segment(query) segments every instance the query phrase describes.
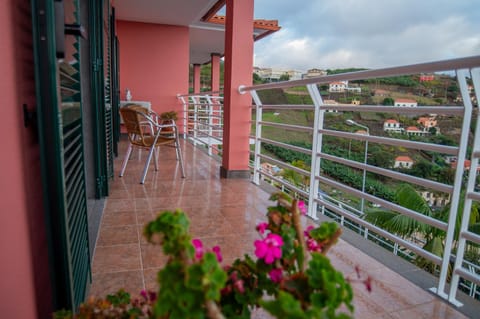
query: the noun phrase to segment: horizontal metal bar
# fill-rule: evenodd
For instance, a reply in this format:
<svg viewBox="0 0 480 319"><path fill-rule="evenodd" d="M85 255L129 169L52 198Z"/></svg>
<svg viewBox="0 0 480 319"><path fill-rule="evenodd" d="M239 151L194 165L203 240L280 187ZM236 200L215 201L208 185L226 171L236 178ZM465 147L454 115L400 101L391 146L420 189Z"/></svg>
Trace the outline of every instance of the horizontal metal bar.
<svg viewBox="0 0 480 319"><path fill-rule="evenodd" d="M251 86L242 86L238 89L241 93L256 90L263 90L277 88L286 88L300 86L305 86L308 84L321 84L339 81L348 81L366 79L390 77L406 75L412 74L429 73L469 68L480 66L480 56L472 56L463 58L440 61L393 67L381 69L353 72L316 77L308 79L270 83Z"/></svg>
<svg viewBox="0 0 480 319"><path fill-rule="evenodd" d="M352 214L338 207L327 202L320 200L316 200L321 204L322 204L327 208L349 219L350 219L364 227L382 236L391 240L396 243L409 249L413 251L417 254L429 260L438 265L440 265L442 261L440 257L433 254L417 246L412 243L407 241L372 224L359 217Z"/></svg>
<svg viewBox="0 0 480 319"><path fill-rule="evenodd" d="M259 138L258 140L263 143L271 144L277 146L292 150L306 154L311 155L311 150L302 148L297 146L295 146L288 144L264 138Z"/></svg>
<svg viewBox="0 0 480 319"><path fill-rule="evenodd" d="M469 231L462 231L460 234L461 237L465 238L465 239L475 243L480 244L480 235L474 233Z"/></svg>
<svg viewBox="0 0 480 319"><path fill-rule="evenodd" d="M468 192L467 194L467 198L478 201L480 201L480 193L476 192Z"/></svg>
<svg viewBox="0 0 480 319"><path fill-rule="evenodd" d="M393 178L403 181L412 183L417 185L426 187L435 190L451 194L453 190L453 186L441 183L398 172L387 169L381 168L376 166L366 165L362 163L342 158L328 154L322 153L318 153L317 156L327 160L364 170Z"/></svg>
<svg viewBox="0 0 480 319"><path fill-rule="evenodd" d="M380 199L374 196L360 191L346 185L329 179L321 176L315 177L321 182L326 184L330 186L365 199L373 202L380 203L383 207L388 208L403 215L410 217L420 222L424 223L442 230L447 230L447 223L441 221L436 219L419 213L415 211L411 210L399 205L386 201Z"/></svg>
<svg viewBox="0 0 480 319"><path fill-rule="evenodd" d="M426 106L410 107L388 106L359 105L323 105L319 107L322 109L334 109L338 111L366 112L386 113L409 114L434 114L457 115L462 115L466 109L464 107L452 106Z"/></svg>
<svg viewBox="0 0 480 319"><path fill-rule="evenodd" d="M459 268L455 269L454 273L459 275L461 277L478 285L480 285L480 276L477 275L463 268Z"/></svg>
<svg viewBox="0 0 480 319"><path fill-rule="evenodd" d="M275 127L284 129L289 130L299 131L306 132L312 132L314 128L310 127L300 126L298 125L284 124L272 122L263 121L259 121L259 124L271 127Z"/></svg>
<svg viewBox="0 0 480 319"><path fill-rule="evenodd" d="M310 172L307 171L297 167L287 164L286 163L275 159L266 155L262 154L258 154L259 157L264 160L268 162L273 163L284 168L293 170L294 171L302 175L306 176L310 176Z"/></svg>
<svg viewBox="0 0 480 319"><path fill-rule="evenodd" d="M314 110L314 105L283 105L278 104L280 105L263 105L260 107L264 110L289 110ZM257 106L255 105L254 105L255 107Z"/></svg>
<svg viewBox="0 0 480 319"><path fill-rule="evenodd" d="M223 91L204 91L206 92L202 92L202 94L195 93L191 94L177 94L178 99L179 98L182 97L198 97L207 95L211 96L209 95L219 94L223 94Z"/></svg>
<svg viewBox="0 0 480 319"><path fill-rule="evenodd" d="M308 197L308 192L305 191L289 183L286 183L285 180L284 180L272 175L265 172L260 169L261 170L258 170L259 173L283 185L287 188L291 189L296 192L304 196L304 197Z"/></svg>
<svg viewBox="0 0 480 319"><path fill-rule="evenodd" d="M433 151L444 154L453 155L458 155L458 147L447 146L406 140L376 136L361 134L352 133L348 132L332 130L324 129L320 129L319 133L343 138L376 143L382 144L386 144L394 146L401 146L414 149Z"/></svg>

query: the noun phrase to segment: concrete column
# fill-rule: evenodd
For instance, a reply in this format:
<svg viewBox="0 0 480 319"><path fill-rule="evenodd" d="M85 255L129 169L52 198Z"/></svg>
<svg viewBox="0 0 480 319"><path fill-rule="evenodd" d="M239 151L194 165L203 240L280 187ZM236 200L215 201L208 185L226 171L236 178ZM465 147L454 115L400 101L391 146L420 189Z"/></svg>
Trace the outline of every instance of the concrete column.
<svg viewBox="0 0 480 319"><path fill-rule="evenodd" d="M220 91L220 54L216 53L212 53L211 56L211 91L216 92L216 91Z"/></svg>
<svg viewBox="0 0 480 319"><path fill-rule="evenodd" d="M193 67L193 93L200 93L201 90L200 85L200 64L194 64Z"/></svg>
<svg viewBox="0 0 480 319"><path fill-rule="evenodd" d="M249 141L251 113L251 96L247 94L240 94L238 90L240 85L248 86L252 84L253 58L253 22L254 0L237 1L233 0L226 0L226 23L225 46L224 83L224 123L223 144L222 165L220 169L221 176L225 178L249 178L250 174L248 165L249 159Z"/></svg>

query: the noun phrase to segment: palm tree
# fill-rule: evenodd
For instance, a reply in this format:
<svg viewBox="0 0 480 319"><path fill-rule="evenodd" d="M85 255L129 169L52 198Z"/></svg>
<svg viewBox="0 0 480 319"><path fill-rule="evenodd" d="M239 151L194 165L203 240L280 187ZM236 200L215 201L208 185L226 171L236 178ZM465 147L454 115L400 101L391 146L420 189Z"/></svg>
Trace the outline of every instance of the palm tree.
<svg viewBox="0 0 480 319"><path fill-rule="evenodd" d="M422 237L425 241L423 249L441 257L444 250L444 240L446 235L445 231L441 230L429 225L419 222L412 218L392 211L376 210L371 210L366 212L364 218L368 221L390 232L407 239L412 238L413 235ZM417 192L413 187L407 184L402 184L395 193L395 202L399 205L425 215L447 222L450 211L450 204L446 205L440 212L433 212L426 202ZM470 231L480 233L480 217L478 205L473 204L470 218ZM420 267L433 273L436 269L436 265L422 257L417 257L415 263ZM458 239L464 205L464 201L461 201L458 208L457 220L456 221L454 238ZM466 249L478 256L478 248L473 245L469 245ZM457 241L454 241L454 247L457 247Z"/></svg>

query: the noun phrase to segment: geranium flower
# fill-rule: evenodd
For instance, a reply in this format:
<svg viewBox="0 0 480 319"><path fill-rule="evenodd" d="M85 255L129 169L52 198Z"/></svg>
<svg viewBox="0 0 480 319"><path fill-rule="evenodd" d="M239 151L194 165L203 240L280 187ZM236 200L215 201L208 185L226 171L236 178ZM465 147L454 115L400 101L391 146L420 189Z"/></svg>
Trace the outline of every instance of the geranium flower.
<svg viewBox="0 0 480 319"><path fill-rule="evenodd" d="M269 272L269 276L272 281L276 283L282 282L281 281L283 277L283 274L282 269L274 268Z"/></svg>
<svg viewBox="0 0 480 319"><path fill-rule="evenodd" d="M203 245L202 241L198 239L193 239L192 242L193 247L194 245L195 251L195 259L200 260L203 256L204 252Z"/></svg>
<svg viewBox="0 0 480 319"><path fill-rule="evenodd" d="M298 208L300 212L302 215L306 215L307 211L307 208L304 201L300 200L299 202L298 200Z"/></svg>
<svg viewBox="0 0 480 319"><path fill-rule="evenodd" d="M282 237L276 234L269 233L265 239L261 240L256 240L254 244L256 248L255 255L259 258L264 260L266 264L271 264L277 259L281 258L282 254L281 246L283 245L283 241Z"/></svg>
<svg viewBox="0 0 480 319"><path fill-rule="evenodd" d="M321 252L322 248L322 246L318 244L318 243L315 239L311 238L308 238L306 242L307 248L309 251L314 252Z"/></svg>
<svg viewBox="0 0 480 319"><path fill-rule="evenodd" d="M221 254L220 247L218 246L214 246L212 249L212 250L215 254L218 262L221 263L223 259L223 258Z"/></svg>
<svg viewBox="0 0 480 319"><path fill-rule="evenodd" d="M263 223L259 223L256 227L256 230L262 235L263 235L265 231L268 227L268 223L264 222Z"/></svg>
<svg viewBox="0 0 480 319"><path fill-rule="evenodd" d="M304 236L308 238L310 238L310 231L314 229L315 227L312 225L308 226L304 231Z"/></svg>

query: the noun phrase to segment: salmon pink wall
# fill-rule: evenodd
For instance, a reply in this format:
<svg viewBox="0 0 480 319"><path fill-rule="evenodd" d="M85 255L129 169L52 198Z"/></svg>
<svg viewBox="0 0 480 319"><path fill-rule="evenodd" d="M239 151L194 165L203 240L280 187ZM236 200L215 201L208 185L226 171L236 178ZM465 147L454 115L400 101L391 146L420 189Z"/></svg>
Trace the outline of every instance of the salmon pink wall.
<svg viewBox="0 0 480 319"><path fill-rule="evenodd" d="M177 94L188 94L189 78L189 31L187 27L183 27L126 21L118 20L117 25L117 33L119 40L120 54L120 81L121 99L125 101L125 89L130 88L132 95L132 100L145 101L151 101L153 110L160 112L172 110L182 111L182 107L177 98Z"/></svg>
<svg viewBox="0 0 480 319"><path fill-rule="evenodd" d="M37 133L35 124L25 128L23 122L22 104L26 104L31 111L35 106L34 65L32 49L32 36L29 0L8 0L0 2L0 61L2 61L2 78L0 85L2 100L0 133L3 139L0 173L0 189L2 201L0 231L0 313L2 318L49 318L52 310L48 264L48 254L45 233L45 224L42 206L42 194Z"/></svg>
<svg viewBox="0 0 480 319"><path fill-rule="evenodd" d="M253 58L253 26L254 0L246 0L240 1L226 0L226 30L224 76L224 128L223 143L224 149L222 159L221 173L223 177L249 177L249 138L251 126L251 94L240 94L238 90L240 85L248 86L252 84Z"/></svg>

